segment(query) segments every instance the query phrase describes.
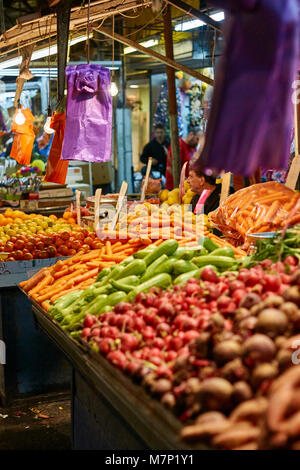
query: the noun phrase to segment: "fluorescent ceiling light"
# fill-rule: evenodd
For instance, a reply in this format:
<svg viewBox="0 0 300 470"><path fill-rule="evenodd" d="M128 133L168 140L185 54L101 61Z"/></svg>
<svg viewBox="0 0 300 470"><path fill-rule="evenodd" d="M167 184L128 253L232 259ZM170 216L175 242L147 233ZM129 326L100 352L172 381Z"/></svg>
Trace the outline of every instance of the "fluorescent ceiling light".
<svg viewBox="0 0 300 470"><path fill-rule="evenodd" d="M139 88L139 85L133 84L128 86L131 87L129 88L135 89Z"/></svg>
<svg viewBox="0 0 300 470"><path fill-rule="evenodd" d="M57 54L57 45L52 45L52 46L44 48L33 52L31 57L31 61L37 60L46 57ZM20 56L5 61L0 63L0 70L4 69L18 65L20 65L22 61L22 57ZM83 41L87 39L87 35L85 35L73 39L69 41L69 45L71 46Z"/></svg>
<svg viewBox="0 0 300 470"><path fill-rule="evenodd" d="M139 44L142 46L146 48L149 48L155 46L159 43L159 40L157 39L152 39L145 41ZM124 50L124 54L129 54L138 50L132 47L126 47Z"/></svg>
<svg viewBox="0 0 300 470"><path fill-rule="evenodd" d="M196 20L190 20L185 22L179 23L175 25L175 31L182 31L180 32L187 31L193 29L198 28L206 24L202 21L198 19L194 19ZM223 11L215 13L214 13L208 16L212 19L218 22L222 21L225 19L225 15Z"/></svg>

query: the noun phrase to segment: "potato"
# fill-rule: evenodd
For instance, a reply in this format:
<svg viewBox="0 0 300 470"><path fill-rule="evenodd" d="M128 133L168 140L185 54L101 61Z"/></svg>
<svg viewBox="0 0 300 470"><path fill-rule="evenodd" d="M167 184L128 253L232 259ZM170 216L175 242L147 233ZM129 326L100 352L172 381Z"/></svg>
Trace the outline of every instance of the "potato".
<svg viewBox="0 0 300 470"><path fill-rule="evenodd" d="M255 328L257 332L263 333L273 338L285 332L288 326L288 320L286 315L282 311L272 308L268 308L260 312Z"/></svg>
<svg viewBox="0 0 300 470"><path fill-rule="evenodd" d="M216 345L213 350L213 356L217 363L222 364L223 364L232 360L242 355L242 348L240 344L232 340L227 340L229 341L224 341Z"/></svg>
<svg viewBox="0 0 300 470"><path fill-rule="evenodd" d="M261 334L256 334L251 337L245 341L244 348L244 355L260 362L267 362L273 359L276 352L275 344L268 336Z"/></svg>

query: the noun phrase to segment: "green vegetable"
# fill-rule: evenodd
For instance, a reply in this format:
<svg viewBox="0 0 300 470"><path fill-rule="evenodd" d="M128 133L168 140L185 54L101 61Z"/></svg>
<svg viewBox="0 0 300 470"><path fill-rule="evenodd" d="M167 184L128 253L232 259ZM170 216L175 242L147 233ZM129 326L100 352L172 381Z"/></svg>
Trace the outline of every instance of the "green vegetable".
<svg viewBox="0 0 300 470"><path fill-rule="evenodd" d="M222 256L235 258L234 257L235 254L232 248L228 247L222 247L224 248L219 248L215 250L210 253L211 256Z"/></svg>
<svg viewBox="0 0 300 470"><path fill-rule="evenodd" d="M130 284L126 284L122 282L118 281L112 280L112 284L114 288L118 291L122 291L128 293L134 289L135 287L134 285Z"/></svg>
<svg viewBox="0 0 300 470"><path fill-rule="evenodd" d="M163 254L149 265L146 270L141 279L140 278L140 282L143 282L152 277L156 274L156 271L162 263L164 263L167 259L168 261L168 256L165 254Z"/></svg>
<svg viewBox="0 0 300 470"><path fill-rule="evenodd" d="M174 264L173 273L177 276L183 273L189 272L197 269L197 265L189 261L183 260L177 260Z"/></svg>
<svg viewBox="0 0 300 470"><path fill-rule="evenodd" d="M164 254L168 255L166 256L171 256L177 250L178 246L178 242L176 240L170 239L172 240L167 240L162 243L148 254L144 259L146 266L148 266L154 261Z"/></svg>
<svg viewBox="0 0 300 470"><path fill-rule="evenodd" d="M193 263L200 267L208 265L212 265L225 270L230 268L237 263L236 262L233 258L222 256L214 256L210 255L202 256L194 258L193 259Z"/></svg>
<svg viewBox="0 0 300 470"><path fill-rule="evenodd" d="M132 291L129 293L127 297L128 301L133 301L138 294L142 292L145 292L151 288L154 287L166 288L167 287L172 283L172 279L170 275L166 273L162 273L157 275L141 284Z"/></svg>
<svg viewBox="0 0 300 470"><path fill-rule="evenodd" d="M181 259L190 260L198 254L199 255L204 255L208 253L208 251L202 246L200 245L196 247L179 247L174 254L175 258Z"/></svg>
<svg viewBox="0 0 300 470"><path fill-rule="evenodd" d="M213 269L216 273L217 271L217 270L215 266L211 266L209 265L204 267L188 272L184 273L175 278L174 283L174 285L183 284L185 284L189 279L193 278L200 279L202 271L206 268L208 267Z"/></svg>
<svg viewBox="0 0 300 470"><path fill-rule="evenodd" d="M137 276L132 275L125 278L122 278L120 281L112 280L111 279L111 283L114 288L115 289L119 291L120 290L127 292L131 291L136 286L140 283L140 278Z"/></svg>
<svg viewBox="0 0 300 470"><path fill-rule="evenodd" d="M100 281L104 277L109 275L111 271L111 268L105 268L103 269L102 269L100 273L98 275L96 279L96 282Z"/></svg>
<svg viewBox="0 0 300 470"><path fill-rule="evenodd" d="M150 245L145 248L141 250L140 250L134 254L133 255L134 258L139 259L143 259L152 251L157 247L154 245Z"/></svg>
<svg viewBox="0 0 300 470"><path fill-rule="evenodd" d="M88 308L81 309L80 313L75 314L71 313L65 316L61 324L62 328L66 330L69 330L76 329L78 325L80 325L81 322L84 318L86 314L92 314L97 313L97 312L100 308L106 304L106 299L109 297L106 295L100 295L92 302L86 307Z"/></svg>
<svg viewBox="0 0 300 470"><path fill-rule="evenodd" d="M114 279L117 280L127 277L131 275L139 275L143 274L146 270L146 265L144 260L140 259L135 259L129 264L124 268L122 270Z"/></svg>
<svg viewBox="0 0 300 470"><path fill-rule="evenodd" d="M108 296L105 302L105 305L104 305L100 308L98 312L99 314L104 313L104 312L108 306L112 307L117 304L124 300L127 296L125 292L121 291L120 291L112 293Z"/></svg>
<svg viewBox="0 0 300 470"><path fill-rule="evenodd" d="M155 275L162 273L166 273L171 274L173 271L174 265L177 260L175 257L169 257L169 258L158 266L155 271Z"/></svg>
<svg viewBox="0 0 300 470"><path fill-rule="evenodd" d="M72 292L63 296L57 300L53 306L49 309L49 313L58 321L60 322L62 319L64 315L65 309L75 303L82 294L85 291L79 290Z"/></svg>
<svg viewBox="0 0 300 470"><path fill-rule="evenodd" d="M199 241L208 252L211 252L219 248L220 247L209 238L207 237L202 237L204 238L199 240Z"/></svg>
<svg viewBox="0 0 300 470"><path fill-rule="evenodd" d="M126 266L134 260L134 257L132 256L130 256L124 260L120 263L119 264L120 266L124 266L124 267Z"/></svg>

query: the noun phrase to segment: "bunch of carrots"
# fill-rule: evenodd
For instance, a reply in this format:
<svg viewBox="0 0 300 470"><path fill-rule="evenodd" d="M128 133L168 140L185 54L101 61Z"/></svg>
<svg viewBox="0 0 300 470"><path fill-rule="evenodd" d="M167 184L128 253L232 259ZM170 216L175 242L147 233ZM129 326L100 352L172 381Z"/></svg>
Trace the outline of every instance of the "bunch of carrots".
<svg viewBox="0 0 300 470"><path fill-rule="evenodd" d="M247 234L254 233L260 233L272 231L277 231L283 228L287 221L290 225L294 225L300 222L300 209L290 217L289 216L298 203L300 195L280 183L274 182L269 182L265 183L261 183L239 190L228 198L215 212L211 213L211 218L215 226L225 234L239 241L244 244Z"/></svg>
<svg viewBox="0 0 300 470"><path fill-rule="evenodd" d="M129 238L146 237L152 240L165 239L170 239L183 240L188 239L195 240L208 232L205 222L204 217L200 216L196 216L192 212L182 213L182 206L170 206L169 210L163 209L156 205L145 203L136 206L133 212L129 212L125 217L121 217L117 225L115 230L111 231L109 225L105 226L102 233L108 238Z"/></svg>
<svg viewBox="0 0 300 470"><path fill-rule="evenodd" d="M145 247L146 245L151 244L151 240L145 239L140 239L136 240L129 240L125 243L116 240L110 241L106 241L105 245L100 249L93 250L85 254L79 254L61 261L60 259L55 265L41 270L27 281L21 282L20 286L24 291L44 308L48 310L50 304L62 296L77 289L84 289L94 283L99 272L104 268L113 266L119 263L137 251Z"/></svg>

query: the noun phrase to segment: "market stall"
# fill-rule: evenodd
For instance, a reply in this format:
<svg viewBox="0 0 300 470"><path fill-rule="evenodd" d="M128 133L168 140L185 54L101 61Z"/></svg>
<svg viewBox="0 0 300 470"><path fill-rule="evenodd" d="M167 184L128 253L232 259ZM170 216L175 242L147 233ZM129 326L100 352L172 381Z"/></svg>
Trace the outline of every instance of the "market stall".
<svg viewBox="0 0 300 470"><path fill-rule="evenodd" d="M246 213L258 219L257 206L269 232L276 227L268 240L264 232L255 232L244 217L242 223L233 212L223 228L227 241L210 232L206 218L190 214L190 223L181 219L183 234L178 232L181 206L170 206L166 209L139 203L127 218L126 233L121 215L113 231L105 225L97 232L103 247L66 259L20 285L24 293L31 300L36 321L66 355L73 368L72 407L73 449L196 449L204 448L241 449L298 448L298 435L295 410L287 411L285 393L289 390L293 404L299 379L299 369L292 360L297 351L293 345L299 336L299 195L282 185L271 182L249 187L233 195ZM276 391L286 381L286 389L282 389L283 412L274 423L270 417L276 402ZM224 214L229 214L232 201L231 195L210 218L217 223ZM145 225L154 212L156 223ZM275 189L277 193L277 210L273 205ZM240 230L239 236L234 236L234 228ZM283 431L282 441L276 436Z"/></svg>

